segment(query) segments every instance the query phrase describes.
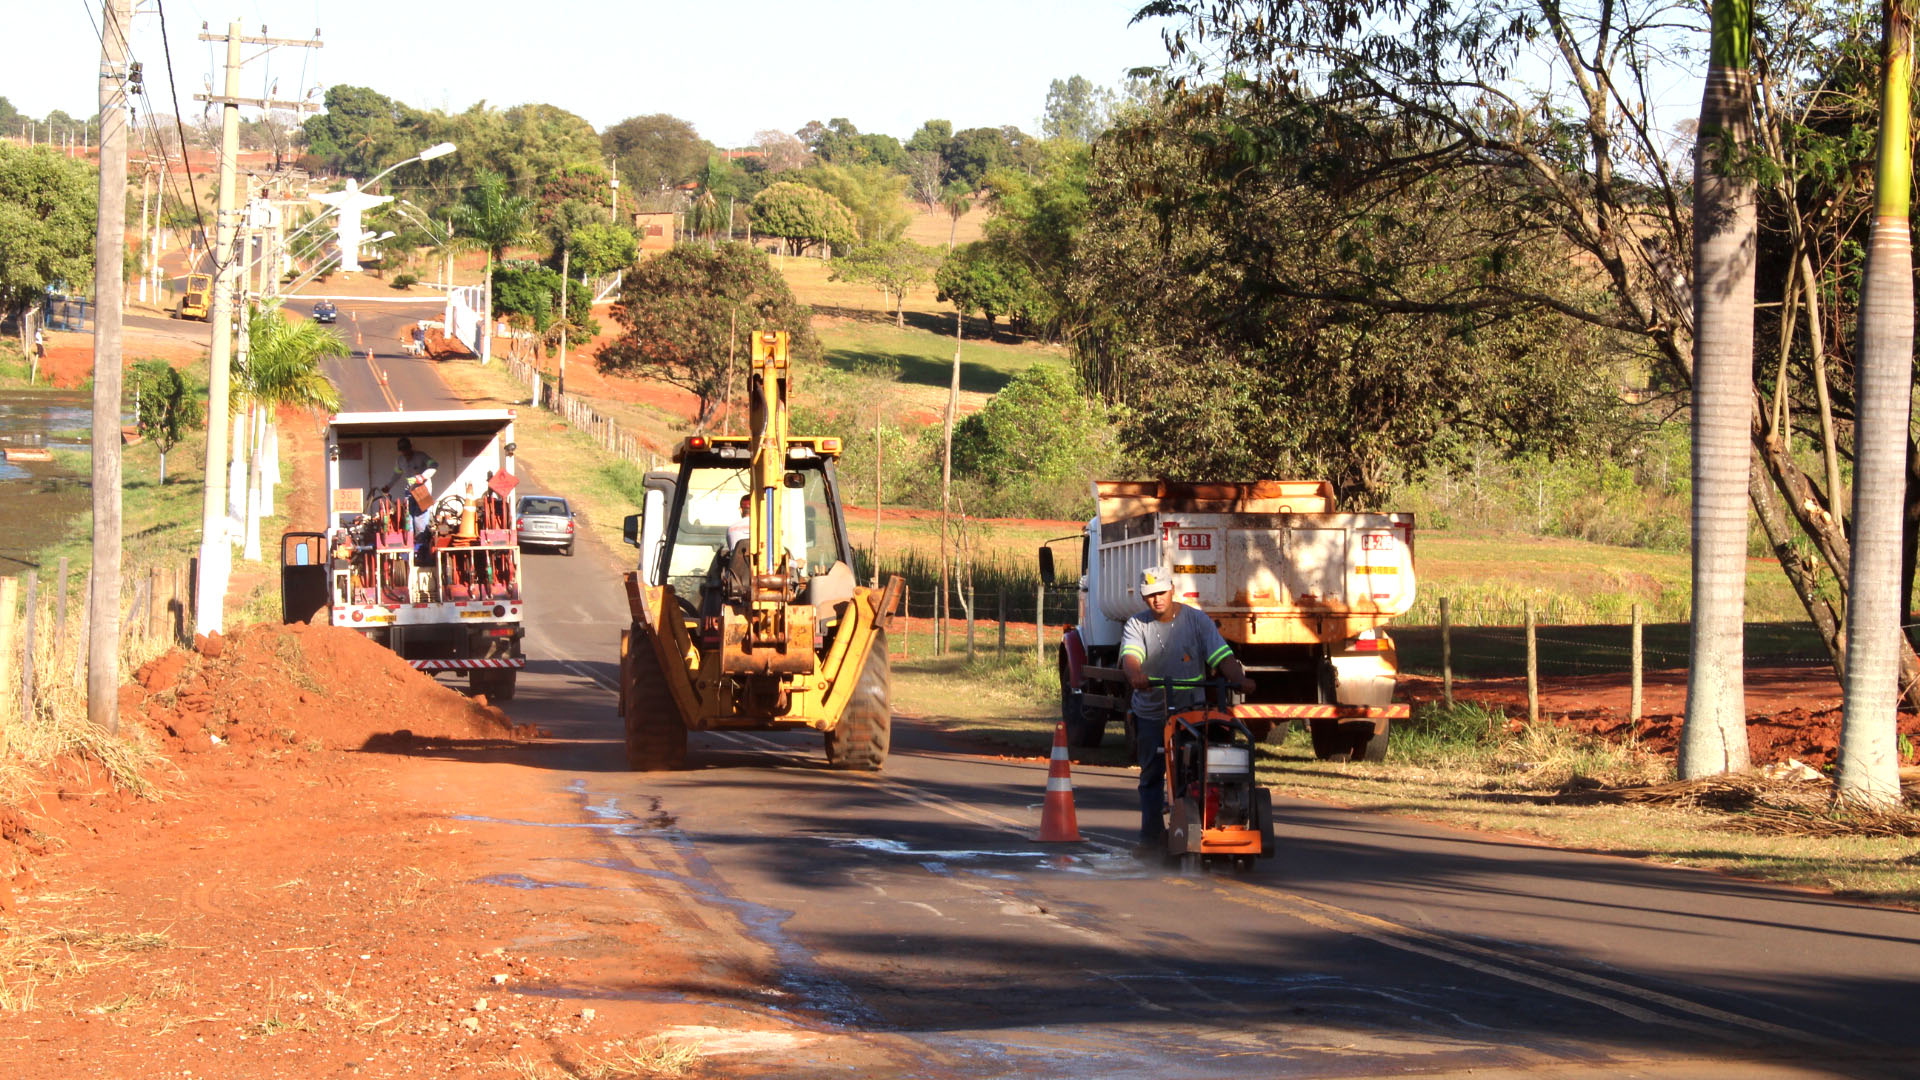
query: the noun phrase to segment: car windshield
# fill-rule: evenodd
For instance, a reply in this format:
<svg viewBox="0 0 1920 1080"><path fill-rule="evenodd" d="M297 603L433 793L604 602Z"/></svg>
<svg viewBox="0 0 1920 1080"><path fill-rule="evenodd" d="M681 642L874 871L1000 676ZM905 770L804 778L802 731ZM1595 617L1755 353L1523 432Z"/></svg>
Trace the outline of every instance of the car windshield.
<svg viewBox="0 0 1920 1080"><path fill-rule="evenodd" d="M565 499L554 497L529 497L521 500L520 509L522 515L555 515L564 516L569 512Z"/></svg>

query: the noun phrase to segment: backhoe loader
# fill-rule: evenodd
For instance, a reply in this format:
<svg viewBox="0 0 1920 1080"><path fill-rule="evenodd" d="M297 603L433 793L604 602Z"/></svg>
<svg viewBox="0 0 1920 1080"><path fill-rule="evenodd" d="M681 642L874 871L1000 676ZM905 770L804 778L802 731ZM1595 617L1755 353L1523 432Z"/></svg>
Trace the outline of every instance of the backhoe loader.
<svg viewBox="0 0 1920 1080"><path fill-rule="evenodd" d="M674 451L678 474L649 474L643 512L625 519L625 539L641 550L639 569L624 575L633 622L621 637L620 701L629 767L648 771L684 768L690 730L811 728L823 733L827 761L837 769L878 770L887 756L890 730L890 664L884 628L902 590L897 577L880 590L856 584L835 470L840 439L791 435L788 430L789 363L787 334L756 333L752 340L749 435L690 435Z"/></svg>

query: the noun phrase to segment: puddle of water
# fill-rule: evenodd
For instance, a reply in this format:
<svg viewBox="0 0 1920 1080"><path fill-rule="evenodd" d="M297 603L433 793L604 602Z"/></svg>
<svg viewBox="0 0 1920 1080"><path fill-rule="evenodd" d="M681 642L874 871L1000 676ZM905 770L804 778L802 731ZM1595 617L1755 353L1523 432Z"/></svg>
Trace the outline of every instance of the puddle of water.
<svg viewBox="0 0 1920 1080"><path fill-rule="evenodd" d="M90 496L84 479L53 463L8 463L0 456L0 518L10 525L0 536L0 573L12 574L36 565L31 560L32 553L64 537L73 518L88 511ZM91 416L88 395L69 392L27 392L13 392L0 398L0 448L13 447L88 450Z"/></svg>
<svg viewBox="0 0 1920 1080"><path fill-rule="evenodd" d="M559 888L572 889L597 889L601 887L584 883L561 881L542 881L515 873L503 873L473 879L472 884L496 885L525 890L533 890Z"/></svg>

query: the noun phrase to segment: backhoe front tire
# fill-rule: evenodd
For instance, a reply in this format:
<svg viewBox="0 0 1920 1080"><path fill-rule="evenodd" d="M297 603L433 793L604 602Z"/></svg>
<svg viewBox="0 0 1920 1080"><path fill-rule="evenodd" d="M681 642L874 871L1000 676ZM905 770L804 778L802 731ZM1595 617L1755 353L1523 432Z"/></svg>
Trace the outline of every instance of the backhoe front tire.
<svg viewBox="0 0 1920 1080"><path fill-rule="evenodd" d="M625 691L623 695L625 738L628 767L636 771L671 771L685 768L687 752L687 730L660 665L651 634L636 625L631 628L624 665Z"/></svg>
<svg viewBox="0 0 1920 1080"><path fill-rule="evenodd" d="M825 752L830 766L841 770L877 771L881 769L888 753L890 737L890 662L884 630L876 632L853 694L837 724L825 733Z"/></svg>

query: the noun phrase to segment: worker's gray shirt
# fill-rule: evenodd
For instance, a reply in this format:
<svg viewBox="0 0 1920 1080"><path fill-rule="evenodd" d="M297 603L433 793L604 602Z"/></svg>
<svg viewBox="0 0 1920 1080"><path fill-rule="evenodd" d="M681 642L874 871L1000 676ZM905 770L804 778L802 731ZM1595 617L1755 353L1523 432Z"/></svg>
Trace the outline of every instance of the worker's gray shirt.
<svg viewBox="0 0 1920 1080"><path fill-rule="evenodd" d="M1197 610L1176 602L1174 619L1164 623L1148 609L1130 616L1123 629L1120 657L1136 656L1149 679L1170 679L1194 683L1204 678L1208 670L1233 655L1212 620ZM1163 723L1170 711L1166 692L1159 686L1132 693L1131 708L1137 721ZM1171 704L1178 709L1190 708L1204 699L1201 690L1175 690Z"/></svg>

